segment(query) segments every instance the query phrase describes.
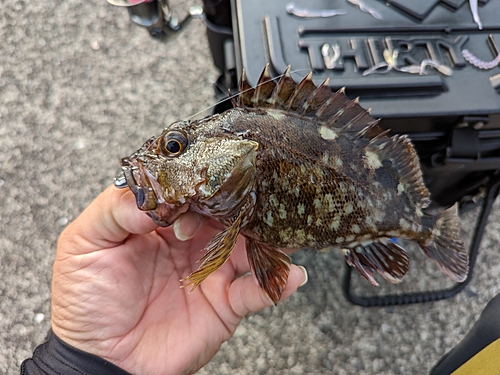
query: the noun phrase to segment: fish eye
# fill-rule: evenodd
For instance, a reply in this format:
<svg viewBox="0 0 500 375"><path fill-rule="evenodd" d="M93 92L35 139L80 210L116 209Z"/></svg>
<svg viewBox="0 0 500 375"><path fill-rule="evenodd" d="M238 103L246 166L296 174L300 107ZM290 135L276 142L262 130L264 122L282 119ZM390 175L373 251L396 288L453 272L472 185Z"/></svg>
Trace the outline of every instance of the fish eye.
<svg viewBox="0 0 500 375"><path fill-rule="evenodd" d="M162 150L165 155L171 157L177 156L182 153L187 146L188 142L187 136L183 132L177 131L171 131L164 135L162 145Z"/></svg>

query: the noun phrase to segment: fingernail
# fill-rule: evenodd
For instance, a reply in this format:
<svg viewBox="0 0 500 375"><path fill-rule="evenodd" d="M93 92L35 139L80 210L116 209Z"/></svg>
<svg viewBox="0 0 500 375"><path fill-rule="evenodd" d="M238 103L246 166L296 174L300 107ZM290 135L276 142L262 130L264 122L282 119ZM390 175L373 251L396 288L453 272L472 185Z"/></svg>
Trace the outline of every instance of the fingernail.
<svg viewBox="0 0 500 375"><path fill-rule="evenodd" d="M298 268L299 268L303 271L304 277L304 281L298 286L301 287L307 283L308 281L308 275L307 271L305 267L299 265Z"/></svg>
<svg viewBox="0 0 500 375"><path fill-rule="evenodd" d="M193 238L197 231L200 225L201 221L200 215L192 212L188 212L181 215L174 223L173 228L175 236L181 241L185 241Z"/></svg>

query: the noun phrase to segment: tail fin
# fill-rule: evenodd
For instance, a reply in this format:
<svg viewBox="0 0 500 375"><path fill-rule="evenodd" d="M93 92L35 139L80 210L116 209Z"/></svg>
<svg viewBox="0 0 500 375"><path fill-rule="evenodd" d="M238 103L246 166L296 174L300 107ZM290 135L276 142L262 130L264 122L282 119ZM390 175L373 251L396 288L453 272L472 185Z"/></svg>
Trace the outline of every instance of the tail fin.
<svg viewBox="0 0 500 375"><path fill-rule="evenodd" d="M457 212L457 205L454 205L440 214L432 230L432 242L428 245L421 246L426 255L430 257L446 275L455 281L462 282L466 279L468 272L468 264L469 258L463 242L460 238L460 225Z"/></svg>

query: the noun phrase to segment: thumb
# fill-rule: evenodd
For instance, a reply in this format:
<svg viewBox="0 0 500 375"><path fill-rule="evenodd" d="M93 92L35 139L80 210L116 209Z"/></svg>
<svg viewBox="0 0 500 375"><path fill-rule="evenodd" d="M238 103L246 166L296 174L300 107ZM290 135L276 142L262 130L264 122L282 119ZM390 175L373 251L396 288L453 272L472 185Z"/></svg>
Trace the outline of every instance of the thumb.
<svg viewBox="0 0 500 375"><path fill-rule="evenodd" d="M232 282L229 289L229 302L233 311L239 316L242 317L252 312L256 312L273 305L273 303L261 289L252 274L245 274ZM286 286L280 300L281 301L287 298L297 290L298 288L306 283L308 279L307 271L303 266L299 266L292 264L290 270Z"/></svg>
<svg viewBox="0 0 500 375"><path fill-rule="evenodd" d="M145 234L155 230L158 226L143 212L138 209L135 201L135 197L129 189L118 189L114 186L110 186L95 199L62 233L59 240L59 245L70 244L67 248L75 252L81 251L86 252L90 252L98 249L109 248L120 244L131 234Z"/></svg>

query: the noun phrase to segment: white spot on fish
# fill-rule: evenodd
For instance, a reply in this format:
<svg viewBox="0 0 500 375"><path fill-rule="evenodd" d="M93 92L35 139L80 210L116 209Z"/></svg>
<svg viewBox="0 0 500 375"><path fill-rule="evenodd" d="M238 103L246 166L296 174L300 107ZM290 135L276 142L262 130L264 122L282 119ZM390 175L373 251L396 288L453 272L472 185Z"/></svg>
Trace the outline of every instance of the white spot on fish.
<svg viewBox="0 0 500 375"><path fill-rule="evenodd" d="M284 242L289 242L292 234L293 232L291 228L287 228L279 232L280 239Z"/></svg>
<svg viewBox="0 0 500 375"><path fill-rule="evenodd" d="M359 234L361 231L360 227L356 224L355 223L352 227L352 231L357 234Z"/></svg>
<svg viewBox="0 0 500 375"><path fill-rule="evenodd" d="M397 186L397 194L398 196L402 194L404 191L405 190L403 184L399 183Z"/></svg>
<svg viewBox="0 0 500 375"><path fill-rule="evenodd" d="M270 227L273 227L274 221L273 216L271 211L267 211L267 216L263 218L264 223Z"/></svg>
<svg viewBox="0 0 500 375"><path fill-rule="evenodd" d="M319 218L316 220L316 224L315 222L316 226L320 227L321 225L322 227L322 222L321 218Z"/></svg>
<svg viewBox="0 0 500 375"><path fill-rule="evenodd" d="M280 120L285 117L285 114L279 111L276 111L271 109L267 109L266 112L275 119L278 120Z"/></svg>
<svg viewBox="0 0 500 375"><path fill-rule="evenodd" d="M295 236L298 242L304 242L306 238L304 230L300 229L295 232Z"/></svg>
<svg viewBox="0 0 500 375"><path fill-rule="evenodd" d="M322 207L322 203L320 199L316 198L314 200L314 205L316 209L320 209Z"/></svg>
<svg viewBox="0 0 500 375"><path fill-rule="evenodd" d="M335 242L339 244L344 242L344 237L337 237L335 240Z"/></svg>
<svg viewBox="0 0 500 375"><path fill-rule="evenodd" d="M299 203L297 207L298 214L301 216L303 216L305 212L305 208L304 204L300 203Z"/></svg>
<svg viewBox="0 0 500 375"><path fill-rule="evenodd" d="M347 236L345 240L347 241L345 242L350 242L354 241L355 237L356 239L355 235L351 235Z"/></svg>
<svg viewBox="0 0 500 375"><path fill-rule="evenodd" d="M368 233L364 235L359 239L361 242L361 244L365 244L369 243L372 238L372 234L370 233Z"/></svg>
<svg viewBox="0 0 500 375"><path fill-rule="evenodd" d="M353 212L353 206L351 202L349 202L344 205L344 212L345 214L349 214Z"/></svg>
<svg viewBox="0 0 500 375"><path fill-rule="evenodd" d="M408 230L411 229L411 223L410 223L406 220L403 218L402 217L399 221L399 223L400 227L404 230Z"/></svg>
<svg viewBox="0 0 500 375"><path fill-rule="evenodd" d="M277 207L279 204L278 200L275 194L271 194L269 197L269 201L270 203L273 207Z"/></svg>
<svg viewBox="0 0 500 375"><path fill-rule="evenodd" d="M326 194L324 197L325 200L327 205L328 209L329 212L333 212L335 210L335 206L332 195L330 194Z"/></svg>
<svg viewBox="0 0 500 375"><path fill-rule="evenodd" d="M335 166L339 168L343 166L343 162L341 158L337 157L336 158L335 156L334 161Z"/></svg>
<svg viewBox="0 0 500 375"><path fill-rule="evenodd" d="M375 221L374 223L374 218L371 216L367 216L365 219L365 223L371 227L371 228L376 230Z"/></svg>
<svg viewBox="0 0 500 375"><path fill-rule="evenodd" d="M325 126L321 126L318 130L321 137L326 140L332 140L336 139L338 135L334 130L329 128Z"/></svg>
<svg viewBox="0 0 500 375"><path fill-rule="evenodd" d="M344 182L340 182L339 185L339 189L342 193L346 194L347 192L347 188L345 183Z"/></svg>
<svg viewBox="0 0 500 375"><path fill-rule="evenodd" d="M337 215L336 214L330 223L329 226L331 230L335 230L335 231L339 229L341 220L341 216L342 215L338 214Z"/></svg>
<svg viewBox="0 0 500 375"><path fill-rule="evenodd" d="M364 155L363 160L365 167L369 169L377 169L383 166L382 165L382 164L379 157L376 153L367 150Z"/></svg>
<svg viewBox="0 0 500 375"><path fill-rule="evenodd" d="M384 211L380 210L376 210L374 213L374 219L376 222L380 222L384 221L386 215Z"/></svg>
<svg viewBox="0 0 500 375"><path fill-rule="evenodd" d="M328 153L324 153L322 156L322 159L321 159L324 164L329 164L329 155Z"/></svg>
<svg viewBox="0 0 500 375"><path fill-rule="evenodd" d="M287 212L285 206L282 204L279 205L279 210L278 212L280 219L286 219L287 215Z"/></svg>
<svg viewBox="0 0 500 375"><path fill-rule="evenodd" d="M307 223L308 225L312 225L312 224L314 220L312 216L310 215L308 215L307 219Z"/></svg>

